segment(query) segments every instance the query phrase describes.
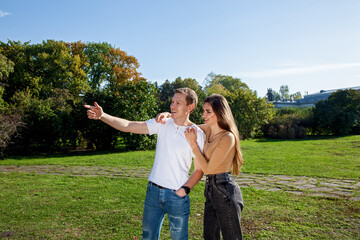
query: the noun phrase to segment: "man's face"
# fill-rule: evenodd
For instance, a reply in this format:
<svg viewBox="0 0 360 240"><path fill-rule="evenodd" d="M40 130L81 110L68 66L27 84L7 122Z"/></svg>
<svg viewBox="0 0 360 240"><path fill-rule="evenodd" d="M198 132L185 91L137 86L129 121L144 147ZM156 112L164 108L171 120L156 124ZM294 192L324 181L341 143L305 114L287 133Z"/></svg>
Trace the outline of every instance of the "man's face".
<svg viewBox="0 0 360 240"><path fill-rule="evenodd" d="M175 93L174 97L173 95L171 106L170 104L171 114L172 118L174 119L186 117L190 110L190 105L187 105L186 101L186 97L184 94L180 93Z"/></svg>

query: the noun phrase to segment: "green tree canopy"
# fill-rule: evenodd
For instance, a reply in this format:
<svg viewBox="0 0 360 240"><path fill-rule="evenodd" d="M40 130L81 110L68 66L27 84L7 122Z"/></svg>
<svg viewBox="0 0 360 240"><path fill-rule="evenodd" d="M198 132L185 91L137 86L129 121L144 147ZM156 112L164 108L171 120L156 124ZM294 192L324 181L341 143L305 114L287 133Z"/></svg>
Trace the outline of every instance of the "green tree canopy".
<svg viewBox="0 0 360 240"><path fill-rule="evenodd" d="M205 86L206 91L213 93L217 90L223 91L221 92L223 93L216 92L219 94L226 94L226 91L230 92L235 91L241 89L249 89L248 85L243 82L238 78L235 78L231 76L222 75L220 74L216 74L212 72L212 73L208 74L208 75L205 81L206 81L206 88Z"/></svg>
<svg viewBox="0 0 360 240"><path fill-rule="evenodd" d="M14 63L6 57L0 53L0 113L4 110L5 106L5 102L3 99L4 89L7 84L7 79L10 73L13 72L14 68Z"/></svg>
<svg viewBox="0 0 360 240"><path fill-rule="evenodd" d="M139 65L136 58L128 55L123 51L106 43L85 43L79 42L67 43L62 41L48 40L37 44L23 43L10 40L6 43L0 41L0 70L1 74L0 97L0 105L4 107L9 114L14 114L25 123L20 132L22 138L17 140L16 146L26 150L38 145L46 149L56 150L60 148L75 148L80 145L94 146L100 148L108 148L110 144L101 144L101 142L114 144L119 136L118 132L110 132L109 141L104 138L95 143L91 140L85 138L87 129L91 124L83 119L86 112L82 106L84 100L93 95L104 96L111 99L110 103L123 102L124 93L130 93L129 97L142 93L148 84L138 71ZM143 102L151 106L157 106L155 98L151 98L153 91L144 91ZM121 108L123 114L128 111L135 113L139 105L127 104L126 108ZM114 104L110 104L110 112L118 106ZM139 115L148 109L143 105L144 110ZM93 142L89 144L83 142L87 141Z"/></svg>
<svg viewBox="0 0 360 240"><path fill-rule="evenodd" d="M14 69L14 63L5 56L0 53L0 79L1 81L5 80Z"/></svg>
<svg viewBox="0 0 360 240"><path fill-rule="evenodd" d="M349 89L347 90L339 90L331 94L328 100L323 100L318 102L314 110L314 120L317 127L317 131L321 133L339 135L346 135L352 132L359 134L360 132L360 92L356 90Z"/></svg>
<svg viewBox="0 0 360 240"><path fill-rule="evenodd" d="M221 94L227 98L238 127L239 131L243 138L250 138L256 136L261 131L261 127L269 121L273 115L273 106L267 102L265 98L258 98L256 92L252 91L249 87L238 78L224 75L216 75L212 73L208 75L207 82L205 89L208 94L217 93Z"/></svg>
<svg viewBox="0 0 360 240"><path fill-rule="evenodd" d="M268 89L267 98L270 101L291 101L301 99L302 97L301 93L299 91L295 93L291 94L290 93L288 85L281 85L278 93L277 91L276 91L272 89Z"/></svg>

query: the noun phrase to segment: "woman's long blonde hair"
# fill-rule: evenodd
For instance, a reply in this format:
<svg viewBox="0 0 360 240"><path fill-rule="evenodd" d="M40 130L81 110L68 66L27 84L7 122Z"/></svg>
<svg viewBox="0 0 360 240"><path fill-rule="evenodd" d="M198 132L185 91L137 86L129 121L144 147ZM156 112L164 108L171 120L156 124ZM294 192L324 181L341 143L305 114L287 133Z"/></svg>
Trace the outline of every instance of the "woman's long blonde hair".
<svg viewBox="0 0 360 240"><path fill-rule="evenodd" d="M235 137L235 155L233 161L233 173L238 175L243 164L243 160L240 145L240 137L239 132L237 127L231 110L226 98L221 95L217 94L213 94L204 100L204 103L209 103L212 107L213 110L217 117L219 127L232 133Z"/></svg>

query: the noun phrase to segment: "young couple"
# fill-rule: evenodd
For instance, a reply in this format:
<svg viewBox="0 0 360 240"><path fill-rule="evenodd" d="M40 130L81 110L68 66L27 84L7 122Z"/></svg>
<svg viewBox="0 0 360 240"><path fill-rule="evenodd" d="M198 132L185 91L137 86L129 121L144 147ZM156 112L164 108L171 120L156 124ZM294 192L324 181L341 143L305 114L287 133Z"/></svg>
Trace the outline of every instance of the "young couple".
<svg viewBox="0 0 360 240"><path fill-rule="evenodd" d="M229 174L232 169L234 174L238 174L243 162L240 149L239 136L229 105L223 96L215 94L205 99L203 106L204 111L203 116L205 124L198 126L194 125L189 119L190 114L196 107L198 100L196 93L188 88L178 88L175 93L170 106L171 112L171 119L169 113L161 113L155 119L151 119L145 122L139 121L130 121L109 115L103 112L102 108L95 102L94 106L86 105L88 118L99 120L123 132L129 132L139 134L157 134L156 152L152 170L149 176L143 215L143 239L159 239L160 231L165 214L168 214L171 239L188 239L188 222L190 211L190 199L188 195L190 191L201 179L204 173L206 174L205 196L206 198L204 214L204 239L220 239L220 231L224 239L242 239L242 235L240 221L243 204L242 195L239 187ZM192 161L194 157L194 171L192 175L188 176Z"/></svg>

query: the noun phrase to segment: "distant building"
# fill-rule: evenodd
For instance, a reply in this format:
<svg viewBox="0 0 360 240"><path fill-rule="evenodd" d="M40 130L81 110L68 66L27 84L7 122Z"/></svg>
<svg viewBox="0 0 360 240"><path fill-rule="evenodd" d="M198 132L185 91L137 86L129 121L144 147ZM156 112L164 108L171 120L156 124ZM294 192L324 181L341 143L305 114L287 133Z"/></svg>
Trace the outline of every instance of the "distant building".
<svg viewBox="0 0 360 240"><path fill-rule="evenodd" d="M350 89L356 90L360 92L360 86L356 87L354 87L338 89L328 90L322 90L319 92L311 94L306 95L301 99L293 101L270 101L274 106L275 108L290 107L314 107L316 103L320 100L327 100L330 95L335 92L339 90L343 90Z"/></svg>

